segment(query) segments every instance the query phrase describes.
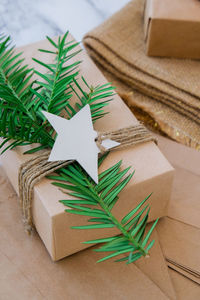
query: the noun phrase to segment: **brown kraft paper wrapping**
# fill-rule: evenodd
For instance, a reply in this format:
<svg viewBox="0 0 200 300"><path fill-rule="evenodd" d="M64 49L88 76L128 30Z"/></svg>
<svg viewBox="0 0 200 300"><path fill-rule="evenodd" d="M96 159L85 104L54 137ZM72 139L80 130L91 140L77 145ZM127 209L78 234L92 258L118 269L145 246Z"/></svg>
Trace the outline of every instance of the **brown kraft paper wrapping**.
<svg viewBox="0 0 200 300"><path fill-rule="evenodd" d="M168 216L172 218L180 221L189 225L195 226L200 229L200 152L165 138L160 136L156 136L158 140L158 145L163 154L164 154L175 169L173 185L172 189L172 193L169 206Z"/></svg>
<svg viewBox="0 0 200 300"><path fill-rule="evenodd" d="M154 56L200 59L200 42L199 38L200 28L200 4L198 0L147 0L146 3L144 17L144 27L146 46L147 55Z"/></svg>
<svg viewBox="0 0 200 300"><path fill-rule="evenodd" d="M167 264L169 268L174 270L175 271L191 280L196 283L200 285L200 276L197 276L197 274L190 271L181 267L173 262L174 263L167 262Z"/></svg>
<svg viewBox="0 0 200 300"><path fill-rule="evenodd" d="M146 197L149 193L154 192L149 201L151 206L150 221L167 214L173 176L173 169L157 147L153 142L147 142L134 147L129 147L120 151L115 151L111 152L103 164L100 171L111 166L121 159L123 160L123 167L132 166L136 171L133 179L120 195L120 199L112 212L118 217L122 217ZM57 260L88 247L80 242L107 236L117 231L109 230L73 230L69 228L72 226L86 224L87 218L68 214L64 211L65 207L57 201L70 197L64 194L56 187L50 184L51 180L44 179L34 187L34 200L32 205L33 221L38 232L53 260ZM96 121L95 126L96 130L104 131L122 128L139 123L118 95L115 95L108 108L109 113L103 119ZM6 172L14 188L18 192L17 180L19 167L22 162L30 157L23 155L24 148L18 148L15 150L9 151L1 156L1 161ZM81 73L91 85L102 84L107 81L84 51L83 51L74 59L82 61L81 67ZM50 45L46 40L20 49L18 51L23 51L26 58L25 62L31 66L35 67L32 57L48 62L52 61L52 56L38 52L37 48L50 49ZM42 71L42 67L37 66L37 70Z"/></svg>
<svg viewBox="0 0 200 300"><path fill-rule="evenodd" d="M45 248L41 242L39 236L35 232L28 240L26 234L23 229L23 224L19 221L20 217L20 210L17 202L17 198L1 167L0 170L1 200L0 218L1 218L0 226L1 230L0 241L0 264L1 270L0 281L1 297L5 300L10 299L21 300L34 299L41 300L45 299L52 300L75 299L86 300L115 299L119 300L130 299L148 299L152 300L159 299L176 299L171 281L155 231L151 237L156 239L156 243L152 249L150 258L138 261L137 265L131 264L127 266L125 263L114 263L111 261L96 264L96 261L102 257L102 254L93 251L93 248L87 249L64 259L58 262L53 263L47 254Z"/></svg>
<svg viewBox="0 0 200 300"><path fill-rule="evenodd" d="M200 290L199 285L185 277L186 276L179 275L181 274L171 269L169 269L169 273L173 283L177 297L178 300L196 300L200 298Z"/></svg>
<svg viewBox="0 0 200 300"><path fill-rule="evenodd" d="M160 220L156 229L158 233L160 244L165 257L170 263L170 266L172 269L174 264L176 269L182 270L186 271L184 275L192 279L194 275L197 280L195 281L199 283L200 273L200 229L166 217Z"/></svg>

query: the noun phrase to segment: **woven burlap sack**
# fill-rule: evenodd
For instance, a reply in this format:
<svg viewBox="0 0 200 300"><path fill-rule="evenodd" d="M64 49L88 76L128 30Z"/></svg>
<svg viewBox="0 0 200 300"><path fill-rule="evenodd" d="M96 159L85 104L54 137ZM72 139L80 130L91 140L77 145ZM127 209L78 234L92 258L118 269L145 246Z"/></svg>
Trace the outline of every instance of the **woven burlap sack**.
<svg viewBox="0 0 200 300"><path fill-rule="evenodd" d="M135 111L140 109L140 117L142 111L145 116L150 116L154 121L154 128L158 127L169 136L178 141L197 149L200 149L200 89L198 88L200 80L200 62L198 61L161 58L152 58L145 55L145 47L143 29L143 16L144 0L136 0L131 2L121 10L101 25L90 32L84 38L84 45L89 53L107 77L117 88L117 90L121 95Z"/></svg>

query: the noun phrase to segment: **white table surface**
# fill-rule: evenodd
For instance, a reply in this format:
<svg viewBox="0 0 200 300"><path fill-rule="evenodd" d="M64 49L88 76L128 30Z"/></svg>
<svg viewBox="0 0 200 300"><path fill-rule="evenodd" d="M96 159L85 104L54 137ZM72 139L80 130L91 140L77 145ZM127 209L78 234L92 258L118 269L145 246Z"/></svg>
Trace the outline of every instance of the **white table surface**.
<svg viewBox="0 0 200 300"><path fill-rule="evenodd" d="M0 0L0 32L11 35L15 45L19 46L23 45L44 39L47 34L50 37L61 34L69 30L78 41L81 41L84 34L94 27L98 25L126 4L130 0L32 0Z"/></svg>

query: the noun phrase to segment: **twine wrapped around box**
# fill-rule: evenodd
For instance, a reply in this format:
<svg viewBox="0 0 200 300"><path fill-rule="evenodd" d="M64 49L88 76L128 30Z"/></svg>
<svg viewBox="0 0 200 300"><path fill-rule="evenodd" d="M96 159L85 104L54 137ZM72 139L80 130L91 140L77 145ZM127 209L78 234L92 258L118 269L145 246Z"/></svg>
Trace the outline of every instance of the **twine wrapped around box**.
<svg viewBox="0 0 200 300"><path fill-rule="evenodd" d="M29 233L31 232L34 226L33 224L32 213L31 206L32 208L33 190L35 185L44 177L56 171L56 170L66 166L75 160L63 161L57 161L49 162L48 159L51 150L45 150L41 155L41 153L35 157L27 161L20 166L18 177L19 192L20 204L22 212L23 220L25 226L25 230ZM121 144L111 149L114 150L118 150L125 147L145 142L152 141L156 142L156 140L146 128L141 124L121 129L114 131L103 132L99 132L96 141L95 139L97 145L100 150L100 155L108 151L102 145L102 141L109 138L110 139L120 143Z"/></svg>

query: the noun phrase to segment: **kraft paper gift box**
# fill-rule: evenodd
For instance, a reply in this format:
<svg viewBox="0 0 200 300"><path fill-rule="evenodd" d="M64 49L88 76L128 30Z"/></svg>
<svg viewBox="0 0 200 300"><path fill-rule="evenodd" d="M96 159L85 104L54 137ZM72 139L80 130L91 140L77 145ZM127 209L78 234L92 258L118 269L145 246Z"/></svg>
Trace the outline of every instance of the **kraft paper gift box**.
<svg viewBox="0 0 200 300"><path fill-rule="evenodd" d="M154 56L184 58L199 59L200 57L200 41L199 37L200 33L200 2L197 0L147 0L146 2L144 16L144 30L147 56Z"/></svg>
<svg viewBox="0 0 200 300"><path fill-rule="evenodd" d="M124 168L131 166L136 170L134 177L120 194L120 198L112 212L118 217L122 217L146 197L149 193L154 192L149 201L151 208L149 222L166 215L170 196L173 177L173 169L153 141L134 146L118 151L112 151L108 156L102 165L100 171L106 169L122 159ZM66 207L58 201L68 198L69 200L69 195L64 194L56 187L51 184L51 181L45 178L40 183L35 186L34 193L34 199L32 205L32 211L33 219L36 229L44 243L53 260L57 260L86 248L88 246L81 243L88 240L104 237L118 232L114 230L102 229L96 230L72 230L70 226L85 225L88 218L68 214L64 211ZM95 129L101 131L115 130L139 123L118 95L115 95L108 107L109 114L95 123ZM0 157L3 166L14 188L18 193L18 170L21 163L30 158L30 155L22 155L26 149L21 147L14 150L8 151ZM105 78L84 51L73 59L82 61L80 68L81 73L89 84L93 85L102 84L106 82ZM50 45L46 40L30 45L18 50L24 52L25 62L41 71L43 67L39 67L32 61L32 57L48 62L52 62L52 56L37 51L38 48L51 49Z"/></svg>

